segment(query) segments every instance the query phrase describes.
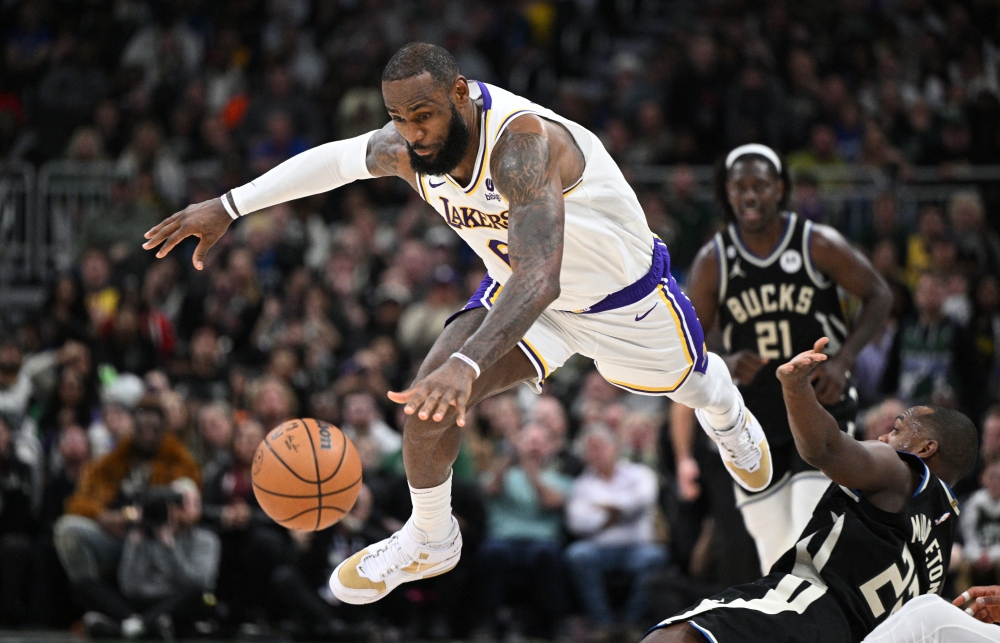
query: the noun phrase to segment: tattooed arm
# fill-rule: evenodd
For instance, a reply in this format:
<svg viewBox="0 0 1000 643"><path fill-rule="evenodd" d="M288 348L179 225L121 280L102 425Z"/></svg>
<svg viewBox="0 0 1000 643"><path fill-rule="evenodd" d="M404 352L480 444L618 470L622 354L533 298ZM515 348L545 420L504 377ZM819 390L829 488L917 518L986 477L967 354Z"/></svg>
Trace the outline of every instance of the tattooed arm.
<svg viewBox="0 0 1000 643"><path fill-rule="evenodd" d="M416 190L417 189L415 172L410 165L405 139L390 120L383 128L372 135L368 142L365 161L367 170L373 177L396 176L405 180Z"/></svg>
<svg viewBox="0 0 1000 643"><path fill-rule="evenodd" d="M509 202L508 251L513 274L506 282L497 301L474 334L469 337L460 350L484 371L515 347L540 314L559 296L564 227L564 202L561 186L571 184L582 175L585 160L567 130L534 116L524 115L512 122L495 147L490 161L492 176L498 190ZM470 366L457 359L449 359L434 371L416 382L405 392L388 394L393 401L406 404L403 412L439 422L443 420L450 406L456 406L458 426L464 426L466 405L470 397L475 374Z"/></svg>
<svg viewBox="0 0 1000 643"><path fill-rule="evenodd" d="M195 236L201 238L192 261L200 271L204 255L226 231L235 217L288 201L331 190L356 180L391 175L399 176L416 188L415 175L410 167L404 140L390 121L380 130L351 139L324 144L291 158L255 180L231 191L222 197L192 205L168 218L147 232L143 248L151 249L162 244L157 253L158 258L163 257L185 238Z"/></svg>
<svg viewBox="0 0 1000 643"><path fill-rule="evenodd" d="M560 294L559 279L563 252L564 202L559 168L544 123L537 117L523 117L514 121L507 129L494 149L490 163L493 179L498 190L510 204L508 237L509 257L513 273L506 283L496 303L478 330L466 342L460 351L479 364L484 370L514 347L538 317Z"/></svg>

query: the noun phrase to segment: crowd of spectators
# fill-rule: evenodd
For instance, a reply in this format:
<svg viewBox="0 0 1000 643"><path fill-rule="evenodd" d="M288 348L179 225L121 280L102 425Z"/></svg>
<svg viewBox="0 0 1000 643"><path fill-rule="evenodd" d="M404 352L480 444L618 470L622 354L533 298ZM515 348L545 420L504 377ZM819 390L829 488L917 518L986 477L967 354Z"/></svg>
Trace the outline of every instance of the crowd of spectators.
<svg viewBox="0 0 1000 643"><path fill-rule="evenodd" d="M44 307L0 334L0 626L84 627L98 636L230 635L392 641L394 636L608 640L617 631L635 639L638 631L724 584L756 577L756 563L736 565L729 553L739 534L715 520L705 499L675 492L667 399L631 395L604 381L585 360L573 359L549 379L541 397L523 388L482 402L470 415L455 468L453 502L466 541L461 563L451 573L405 587L365 609L338 604L325 588L330 569L348 556L398 529L411 513L401 457L400 411L384 394L405 388L448 316L461 307L485 274L479 260L403 182L382 178L267 210L239 221L194 272L187 243L161 261L140 250L142 232L187 203L213 198L316 143L381 127L386 120L379 90L381 67L398 45L417 39L446 44L469 77L503 84L595 130L622 165L711 163L730 146L753 140L781 149L797 172L795 208L815 220L841 221L821 206L810 170L822 165L863 164L904 172L913 165L1000 162L1000 9L994 2L844 1L834 3L518 2L324 0L8 0L0 3L0 159L40 164L53 159L113 161L117 169L106 206L77 220L77 252L50 284ZM960 490L971 496L955 583L988 582L1000 564L1000 357L1000 238L984 195L972 187L905 213L891 189L866 206L848 234L892 285L896 301L891 319L856 363L865 438L881 435L904 405L931 402L960 408L982 423L984 468ZM361 454L366 483L351 514L323 533L289 532L270 521L255 502L248 468L265 433L286 419L309 416L342 426ZM638 190L651 228L667 240L678 275L718 224L717 212L693 197L693 177L681 168L669 190ZM704 475L725 475L702 435L697 450Z"/></svg>

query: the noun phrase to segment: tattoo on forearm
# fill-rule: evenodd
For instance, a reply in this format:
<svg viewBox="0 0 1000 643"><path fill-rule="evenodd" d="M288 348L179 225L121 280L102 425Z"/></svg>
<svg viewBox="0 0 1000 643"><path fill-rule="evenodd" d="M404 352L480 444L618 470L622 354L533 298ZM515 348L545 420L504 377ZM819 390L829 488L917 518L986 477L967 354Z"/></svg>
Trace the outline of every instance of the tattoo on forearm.
<svg viewBox="0 0 1000 643"><path fill-rule="evenodd" d="M495 306L479 329L465 344L462 351L485 368L515 346L538 317L557 295L563 247L564 203L561 192L551 179L554 168L547 141L541 135L507 132L496 146L491 163L491 171L497 188L511 204L508 234L509 255L514 274L505 286Z"/></svg>

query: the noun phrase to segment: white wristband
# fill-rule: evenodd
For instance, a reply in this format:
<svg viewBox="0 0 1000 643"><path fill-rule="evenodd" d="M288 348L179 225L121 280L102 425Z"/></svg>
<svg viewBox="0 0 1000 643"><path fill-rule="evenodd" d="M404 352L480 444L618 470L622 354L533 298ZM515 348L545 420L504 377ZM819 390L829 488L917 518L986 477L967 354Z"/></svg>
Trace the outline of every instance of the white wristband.
<svg viewBox="0 0 1000 643"><path fill-rule="evenodd" d="M470 358L459 352L455 352L449 357L456 358L470 366L474 370L476 375L476 379L480 378L481 373L481 369L475 361Z"/></svg>
<svg viewBox="0 0 1000 643"><path fill-rule="evenodd" d="M239 214L235 211L230 203L230 193L226 193L221 197L221 201L225 210L233 220L239 219Z"/></svg>

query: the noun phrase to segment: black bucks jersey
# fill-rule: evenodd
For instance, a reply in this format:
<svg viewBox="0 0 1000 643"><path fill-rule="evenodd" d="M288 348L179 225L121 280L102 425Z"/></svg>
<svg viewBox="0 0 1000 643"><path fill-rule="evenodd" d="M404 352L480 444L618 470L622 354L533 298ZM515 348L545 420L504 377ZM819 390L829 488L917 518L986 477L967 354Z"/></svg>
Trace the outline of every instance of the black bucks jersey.
<svg viewBox="0 0 1000 643"><path fill-rule="evenodd" d="M662 623L657 627L687 621L716 643L858 643L911 599L924 594L941 593L961 509L951 490L914 455L898 454L919 476L920 484L902 512L893 513L877 508L859 493L832 483L815 509L812 518L797 544L788 550L773 567L771 574L753 583L733 587Z"/></svg>
<svg viewBox="0 0 1000 643"><path fill-rule="evenodd" d="M809 245L813 223L789 212L784 236L771 254L763 259L754 255L741 243L736 226L732 224L724 231L716 234L714 241L719 259L719 316L725 350L732 353L748 349L769 360L752 382L740 382L740 390L748 407L757 417L764 429L772 449L791 444L793 440L789 429L776 369L794 356L812 348L816 340L826 335L831 340L826 353L833 355L838 352L848 332L837 285L819 272L812 263ZM849 396L835 409L829 409L842 424L855 421L856 401ZM853 426L843 427L853 433Z"/></svg>

